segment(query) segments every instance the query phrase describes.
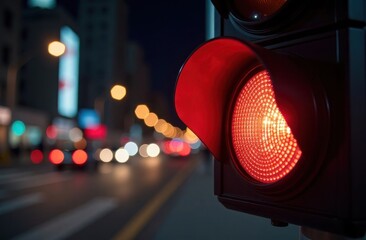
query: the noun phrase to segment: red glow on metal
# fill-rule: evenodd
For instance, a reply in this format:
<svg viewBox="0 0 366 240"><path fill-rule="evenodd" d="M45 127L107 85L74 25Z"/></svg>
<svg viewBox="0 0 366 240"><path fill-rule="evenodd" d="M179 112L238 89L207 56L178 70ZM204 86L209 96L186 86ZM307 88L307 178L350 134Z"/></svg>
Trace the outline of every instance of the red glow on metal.
<svg viewBox="0 0 366 240"><path fill-rule="evenodd" d="M236 100L231 122L232 141L233 147L239 163L242 168L252 177L258 181L264 183L273 183L278 181L287 175L295 166L302 154L296 140L291 132L291 130L282 114L279 110L275 100L273 88L270 77L266 71L261 71L252 77L245 85L238 96Z"/></svg>

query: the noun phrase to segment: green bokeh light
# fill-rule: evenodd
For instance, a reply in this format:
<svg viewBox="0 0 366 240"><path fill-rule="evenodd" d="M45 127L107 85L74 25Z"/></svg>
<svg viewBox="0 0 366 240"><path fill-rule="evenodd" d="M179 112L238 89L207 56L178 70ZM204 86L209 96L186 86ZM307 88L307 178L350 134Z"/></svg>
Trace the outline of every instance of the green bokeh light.
<svg viewBox="0 0 366 240"><path fill-rule="evenodd" d="M23 122L19 120L12 122L11 130L14 135L19 136L23 135L26 129L26 127L24 123L25 122Z"/></svg>

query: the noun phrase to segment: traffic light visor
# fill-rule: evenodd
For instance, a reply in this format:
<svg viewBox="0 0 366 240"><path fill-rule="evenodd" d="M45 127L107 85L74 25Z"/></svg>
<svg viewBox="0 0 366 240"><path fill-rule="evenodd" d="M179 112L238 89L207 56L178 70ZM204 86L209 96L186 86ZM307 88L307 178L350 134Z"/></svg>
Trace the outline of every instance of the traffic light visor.
<svg viewBox="0 0 366 240"><path fill-rule="evenodd" d="M237 85L246 69L253 68L259 64L255 53L249 46L238 40L229 38L220 38L205 43L193 52L182 67L178 77L175 95L175 105L177 113L180 118L202 141L210 150L217 159L220 159L225 150L221 145L225 137L223 129L224 124L227 113L227 106L230 97Z"/></svg>

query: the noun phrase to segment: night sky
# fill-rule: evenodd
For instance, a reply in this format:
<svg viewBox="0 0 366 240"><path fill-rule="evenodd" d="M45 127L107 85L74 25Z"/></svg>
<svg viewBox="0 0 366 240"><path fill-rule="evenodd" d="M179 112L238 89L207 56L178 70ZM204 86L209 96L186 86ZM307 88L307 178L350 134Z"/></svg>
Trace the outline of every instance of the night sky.
<svg viewBox="0 0 366 240"><path fill-rule="evenodd" d="M162 1L159 5L159 1L143 0L131 0L127 2L130 8L129 21L129 38L137 42L144 48L146 56L146 60L151 67L153 86L153 91L162 91L173 108L173 98L176 79L180 68L186 59L195 48L205 40L205 1L190 0L182 1Z"/></svg>
<svg viewBox="0 0 366 240"><path fill-rule="evenodd" d="M197 1L193 0L187 1L166 1L166 4L157 5L157 1L143 0L132 0L128 2L130 9L129 19L130 23L129 35L131 39L136 41L142 45L146 52L146 56L147 60L152 67L154 80L158 83L157 86L161 87L160 84L165 83L174 82L180 67L188 56L198 45L204 41L205 32L204 25L205 14L204 9L204 1Z"/></svg>
<svg viewBox="0 0 366 240"><path fill-rule="evenodd" d="M190 0L182 1L162 1L140 0L126 0L129 7L128 26L128 38L133 41L137 42L145 51L145 59L151 70L152 91L157 91L164 94L172 109L174 105L173 100L175 83L180 68L186 59L193 50L205 40L205 1ZM64 6L77 18L77 1L73 0L58 0L58 3ZM173 108L172 112L174 116Z"/></svg>

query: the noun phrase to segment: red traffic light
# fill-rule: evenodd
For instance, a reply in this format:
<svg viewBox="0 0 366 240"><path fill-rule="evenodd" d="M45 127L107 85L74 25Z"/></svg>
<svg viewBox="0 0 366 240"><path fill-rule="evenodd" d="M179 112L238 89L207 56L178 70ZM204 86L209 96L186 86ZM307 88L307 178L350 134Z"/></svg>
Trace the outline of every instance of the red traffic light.
<svg viewBox="0 0 366 240"><path fill-rule="evenodd" d="M202 141L215 157L214 192L220 202L227 208L272 219L275 225L290 223L309 228L355 237L363 236L366 231L366 214L365 173L366 165L364 160L365 126L366 113L365 109L365 30L366 20L361 1L296 1L211 0L217 11L213 22L218 38L204 43L190 55L181 69L176 86L175 105L179 117Z"/></svg>
<svg viewBox="0 0 366 240"><path fill-rule="evenodd" d="M202 44L186 61L180 72L176 88L175 103L177 112L182 121L200 138L218 160L231 158L240 172L252 182L266 184L275 183L288 175L299 180L305 174L310 176L316 173L322 162L322 156L328 142L329 122L327 103L327 98L322 90L315 81L317 72L302 60L271 52L247 42L232 38L218 38ZM296 174L291 172L297 168Z"/></svg>
<svg viewBox="0 0 366 240"><path fill-rule="evenodd" d="M231 123L231 132L233 149L240 167L241 167L252 177L262 183L270 183L278 181L288 174L295 166L302 154L298 144L277 105L274 96L273 87L269 76L267 72L263 70L250 78L250 79L241 90L234 104Z"/></svg>

